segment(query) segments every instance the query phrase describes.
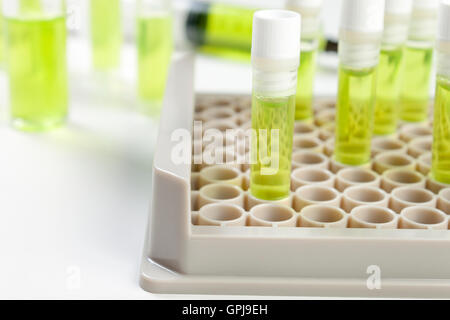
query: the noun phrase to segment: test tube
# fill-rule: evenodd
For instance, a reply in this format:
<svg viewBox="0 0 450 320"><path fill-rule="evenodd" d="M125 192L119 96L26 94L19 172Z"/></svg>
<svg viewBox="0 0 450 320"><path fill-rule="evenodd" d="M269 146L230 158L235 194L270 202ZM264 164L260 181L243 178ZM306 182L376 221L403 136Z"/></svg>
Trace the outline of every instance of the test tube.
<svg viewBox="0 0 450 320"><path fill-rule="evenodd" d="M346 165L352 165L356 166L369 164L371 156L371 141L374 123L374 111L376 84L376 68L378 63L383 25L384 10L385 0L344 0L342 10L339 47L339 78L336 125L336 137L334 158L336 162Z"/></svg>
<svg viewBox="0 0 450 320"><path fill-rule="evenodd" d="M41 0L20 0L20 12L23 14L31 14L40 12L42 9Z"/></svg>
<svg viewBox="0 0 450 320"><path fill-rule="evenodd" d="M302 121L312 121L313 117L313 106L312 108L313 99L314 81L316 69L316 62L319 43L321 35L321 28L320 13L323 1L321 0L289 0L286 7L301 14L302 20L301 45L301 63L298 72L298 83L296 97L296 106L295 119Z"/></svg>
<svg viewBox="0 0 450 320"><path fill-rule="evenodd" d="M173 44L172 29L172 20L170 2L165 0L139 0L138 4L137 23L138 55L138 89L140 98L149 103L147 108L154 109L160 105L164 95L169 65L171 57ZM147 112L152 110L143 110Z"/></svg>
<svg viewBox="0 0 450 320"><path fill-rule="evenodd" d="M184 21L183 29L180 33L186 36L187 41L194 44L199 47L201 51L214 54L220 56L224 56L242 59L247 59L251 50L252 40L252 27L253 15L257 9L217 2L208 2L204 1L199 1L185 2L184 8L181 4L181 0L177 2L177 9L179 20Z"/></svg>
<svg viewBox="0 0 450 320"><path fill-rule="evenodd" d="M396 133L399 109L398 106L401 82L401 69L403 57L404 45L407 39L408 34L408 30L412 8L412 0L386 0L384 26L379 65L378 66L374 132L377 135L388 135Z"/></svg>
<svg viewBox="0 0 450 320"><path fill-rule="evenodd" d="M251 160L251 174L250 191L254 197L263 200L280 200L289 197L290 191L291 159L293 143L295 107L295 98L297 82L297 72L300 60L300 43L301 19L299 14L291 11L281 10L263 10L255 13L253 23L252 63L253 69L252 129Z"/></svg>
<svg viewBox="0 0 450 320"><path fill-rule="evenodd" d="M5 18L7 58L12 123L17 128L28 131L42 131L62 124L66 118L68 106L68 88L66 50L66 8L64 0L38 0L40 10L22 12L19 0L3 1L3 13Z"/></svg>
<svg viewBox="0 0 450 320"><path fill-rule="evenodd" d="M117 69L120 63L122 38L121 15L121 5L120 0L90 0L90 29L91 35L92 61L94 69L103 71Z"/></svg>
<svg viewBox="0 0 450 320"><path fill-rule="evenodd" d="M441 183L450 184L450 1L445 1L440 4L439 12L439 25L437 39L437 73L436 94L434 110L434 119L433 138L432 157L431 178Z"/></svg>
<svg viewBox="0 0 450 320"><path fill-rule="evenodd" d="M404 54L404 62L402 78L402 84L400 96L400 119L406 122L422 122L427 120L430 94L429 96L431 76L434 44L436 29L438 0L414 0L408 39Z"/></svg>
<svg viewBox="0 0 450 320"><path fill-rule="evenodd" d="M2 1L4 0L0 0L0 66L3 66L5 58L4 38L5 29L4 28L4 20L2 12L3 12L2 5Z"/></svg>

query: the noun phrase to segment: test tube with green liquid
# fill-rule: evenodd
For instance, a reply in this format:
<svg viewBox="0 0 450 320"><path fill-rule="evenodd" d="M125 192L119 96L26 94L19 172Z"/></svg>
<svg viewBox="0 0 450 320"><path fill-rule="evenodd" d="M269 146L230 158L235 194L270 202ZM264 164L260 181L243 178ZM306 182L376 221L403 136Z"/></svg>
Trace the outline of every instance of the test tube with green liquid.
<svg viewBox="0 0 450 320"><path fill-rule="evenodd" d="M28 14L39 13L43 9L41 1L43 0L20 0L20 12L23 14Z"/></svg>
<svg viewBox="0 0 450 320"><path fill-rule="evenodd" d="M404 45L407 39L410 18L412 7L412 0L386 0L384 26L380 57L378 68L374 132L377 135L390 135L395 133L397 128L398 116L399 110L398 106L401 84L401 70L403 58Z"/></svg>
<svg viewBox="0 0 450 320"><path fill-rule="evenodd" d="M401 91L400 96L400 119L406 122L421 122L426 121L429 109L430 87L434 46L434 42L436 30L438 0L414 0L408 39L405 49Z"/></svg>
<svg viewBox="0 0 450 320"><path fill-rule="evenodd" d="M7 68L9 80L11 112L12 124L20 129L28 131L42 131L62 124L66 118L68 106L68 90L66 48L66 9L64 0L39 0L39 10L21 10L20 0L3 1L3 12L6 23L5 41L7 49Z"/></svg>
<svg viewBox="0 0 450 320"><path fill-rule="evenodd" d="M174 1L174 10L177 23L176 38L178 47L189 47L193 45L201 52L235 60L249 61L252 37L252 23L253 15L257 9L252 7L248 7L215 1L195 0L197 1ZM315 66L316 52L321 45L324 50L328 42L323 36L322 28L319 21L318 14L323 0L288 0L286 4L287 9L299 12L306 20L304 24L308 31L302 37L304 44L304 53L301 58L305 63L305 68L299 71L304 78L313 78L315 69L306 66ZM303 91L308 92L312 90L307 88L307 84L313 83L304 81ZM308 63L311 59L312 63Z"/></svg>
<svg viewBox="0 0 450 320"><path fill-rule="evenodd" d="M290 193L291 160L294 128L295 99L297 80L297 74L300 58L300 42L301 20L300 15L292 11L278 10L263 10L255 13L253 23L252 64L253 68L252 132L251 157L251 172L250 191L253 196L259 199L272 201L287 198Z"/></svg>
<svg viewBox="0 0 450 320"><path fill-rule="evenodd" d="M334 160L340 164L358 166L369 164L371 156L371 141L374 123L374 112L376 85L376 73L379 56L381 38L383 29L384 5L384 0L344 0L342 10L339 47L339 83L338 90L335 147Z"/></svg>
<svg viewBox="0 0 450 320"><path fill-rule="evenodd" d="M159 106L163 98L173 46L171 9L168 1L160 0L140 0L138 3L137 26L138 52L138 89L140 98L149 103L148 107L152 109Z"/></svg>
<svg viewBox="0 0 450 320"><path fill-rule="evenodd" d="M187 41L197 46L200 51L220 56L228 57L241 60L249 60L252 42L252 25L253 15L257 9L217 2L194 1L192 2L185 2L185 6L181 6L178 2L175 10L178 19L184 21L184 30L181 31L184 35Z"/></svg>
<svg viewBox="0 0 450 320"><path fill-rule="evenodd" d="M431 179L439 182L450 185L450 2L441 2L439 9L439 25L437 39L437 70L436 93L434 111L432 157Z"/></svg>
<svg viewBox="0 0 450 320"><path fill-rule="evenodd" d="M0 0L0 66L3 66L5 61L5 55L4 36L5 31L4 24L2 4L2 1L4 0Z"/></svg>
<svg viewBox="0 0 450 320"><path fill-rule="evenodd" d="M120 62L122 38L121 15L121 5L120 0L90 0L90 24L92 55L93 67L98 70L112 70L118 68Z"/></svg>
<svg viewBox="0 0 450 320"><path fill-rule="evenodd" d="M301 63L298 72L298 83L296 97L296 106L295 119L302 121L312 121L313 117L313 99L314 81L316 69L316 63L319 44L321 33L321 23L319 17L323 0L289 0L286 7L301 14L302 19L301 50Z"/></svg>

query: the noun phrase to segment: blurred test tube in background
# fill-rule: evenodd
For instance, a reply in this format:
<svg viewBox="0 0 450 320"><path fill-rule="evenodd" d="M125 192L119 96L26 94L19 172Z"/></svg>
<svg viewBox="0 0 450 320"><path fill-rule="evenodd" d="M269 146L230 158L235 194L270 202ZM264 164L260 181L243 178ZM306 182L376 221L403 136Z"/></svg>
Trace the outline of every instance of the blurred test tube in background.
<svg viewBox="0 0 450 320"><path fill-rule="evenodd" d="M41 12L43 8L41 2L41 0L20 0L20 10L21 14L30 14L37 13Z"/></svg>
<svg viewBox="0 0 450 320"><path fill-rule="evenodd" d="M4 0L0 0L0 11L1 9L0 16L0 66L4 67L5 58L4 39L4 20L3 16L2 1Z"/></svg>
<svg viewBox="0 0 450 320"><path fill-rule="evenodd" d="M187 41L197 47L201 52L221 57L230 58L239 60L250 61L250 54L252 38L252 27L253 15L257 8L248 8L243 6L233 5L227 3L200 1L187 1L187 2L177 1L176 4L177 18L185 21L185 36Z"/></svg>
<svg viewBox="0 0 450 320"><path fill-rule="evenodd" d="M296 108L295 119L301 121L312 122L313 118L313 100L314 82L317 64L317 56L321 32L321 23L320 14L323 4L323 0L289 0L286 7L301 14L302 19L301 52L301 61L298 73L298 81L296 97Z"/></svg>
<svg viewBox="0 0 450 320"><path fill-rule="evenodd" d="M437 17L439 0L414 0L408 38L404 52L404 60L401 89L400 94L400 119L405 122L423 122L427 120L429 110L430 89L434 50L435 39L437 28Z"/></svg>
<svg viewBox="0 0 450 320"><path fill-rule="evenodd" d="M164 94L169 66L173 49L172 21L170 1L164 0L139 0L137 8L137 27L138 73L138 91L140 99L143 101L143 111L146 113L157 113L160 108Z"/></svg>
<svg viewBox="0 0 450 320"><path fill-rule="evenodd" d="M62 124L66 118L68 107L68 92L66 46L67 33L66 28L66 8L64 0L9 0L3 2L2 7L5 20L5 38L8 66L8 73L10 93L11 115L13 125L20 129L28 131L42 131Z"/></svg>
<svg viewBox="0 0 450 320"><path fill-rule="evenodd" d="M118 68L120 64L122 37L121 8L121 0L90 0L90 26L92 53L92 60L94 69L99 70L113 70Z"/></svg>

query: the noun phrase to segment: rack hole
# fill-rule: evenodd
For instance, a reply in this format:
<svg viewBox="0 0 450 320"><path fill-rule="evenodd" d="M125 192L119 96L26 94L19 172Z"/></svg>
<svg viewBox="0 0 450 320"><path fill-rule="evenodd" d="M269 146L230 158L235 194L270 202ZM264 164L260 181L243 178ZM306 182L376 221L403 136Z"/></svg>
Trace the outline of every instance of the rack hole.
<svg viewBox="0 0 450 320"><path fill-rule="evenodd" d="M304 208L301 213L302 216L313 221L323 223L332 223L340 221L346 216L342 212L342 211L337 208L330 207L328 206L315 205L309 206Z"/></svg>
<svg viewBox="0 0 450 320"><path fill-rule="evenodd" d="M232 185L218 184L213 184L205 186L200 190L202 196L213 199L218 200L229 200L237 198L241 195L241 192L239 188Z"/></svg>
<svg viewBox="0 0 450 320"><path fill-rule="evenodd" d="M406 218L412 221L420 224L431 225L437 224L441 223L445 221L445 217L436 209L425 207L410 207L403 210L402 215Z"/></svg>
<svg viewBox="0 0 450 320"><path fill-rule="evenodd" d="M403 201L413 203L425 203L433 200L433 196L431 192L424 190L412 188L397 188L392 191L392 195Z"/></svg>
<svg viewBox="0 0 450 320"><path fill-rule="evenodd" d="M263 204L252 208L251 213L255 218L265 221L274 223L275 222L281 222L289 220L293 218L294 214L290 208L284 206L278 205L269 205Z"/></svg>
<svg viewBox="0 0 450 320"><path fill-rule="evenodd" d="M364 222L374 224L383 224L391 222L395 219L395 215L387 209L383 208L375 207L358 207L353 210L352 215L358 219Z"/></svg>
<svg viewBox="0 0 450 320"><path fill-rule="evenodd" d="M381 201L385 198L385 194L380 190L375 188L365 187L361 187L357 186L359 187L352 187L347 189L344 193L348 198L355 200L359 202L377 202Z"/></svg>

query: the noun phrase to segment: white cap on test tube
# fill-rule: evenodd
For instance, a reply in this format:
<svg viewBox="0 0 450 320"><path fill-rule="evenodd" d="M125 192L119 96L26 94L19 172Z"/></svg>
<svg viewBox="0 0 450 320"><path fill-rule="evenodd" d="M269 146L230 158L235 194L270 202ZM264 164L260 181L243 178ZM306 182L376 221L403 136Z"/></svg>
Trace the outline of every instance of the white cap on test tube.
<svg viewBox="0 0 450 320"><path fill-rule="evenodd" d="M440 5L439 10L439 16L438 20L439 25L438 30L438 36L437 34L438 41L441 41L450 42L450 0L443 0Z"/></svg>
<svg viewBox="0 0 450 320"><path fill-rule="evenodd" d="M439 5L439 0L414 0L413 3L413 8L419 10L428 9L426 10L433 9L437 9Z"/></svg>
<svg viewBox="0 0 450 320"><path fill-rule="evenodd" d="M268 61L273 60L291 60L299 62L300 50L301 18L299 14L292 11L282 10L263 10L255 12L253 21L252 58L254 62L258 60Z"/></svg>
<svg viewBox="0 0 450 320"><path fill-rule="evenodd" d="M385 0L343 0L342 7L341 21L340 24L341 30L350 31L358 33L379 33L383 31L384 23Z"/></svg>
<svg viewBox="0 0 450 320"><path fill-rule="evenodd" d="M386 4L385 11L386 14L399 15L408 15L412 13L413 0L386 0Z"/></svg>

